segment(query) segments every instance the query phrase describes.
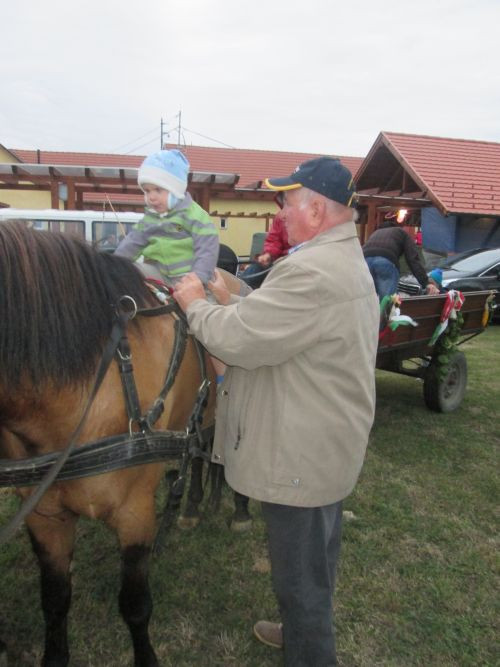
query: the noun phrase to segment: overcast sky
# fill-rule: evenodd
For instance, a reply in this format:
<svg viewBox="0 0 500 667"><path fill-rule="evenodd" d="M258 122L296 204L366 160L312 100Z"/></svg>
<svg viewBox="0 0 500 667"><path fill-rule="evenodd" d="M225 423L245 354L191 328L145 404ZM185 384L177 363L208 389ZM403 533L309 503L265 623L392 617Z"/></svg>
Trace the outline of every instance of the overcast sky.
<svg viewBox="0 0 500 667"><path fill-rule="evenodd" d="M189 144L365 156L381 130L483 140L500 141L500 59L498 45L500 0L360 0L351 2L336 0L87 0L25 0L2 4L0 43L0 143L9 148L146 154L160 148L160 120L171 130L170 141L177 141L178 114L181 110L181 141Z"/></svg>

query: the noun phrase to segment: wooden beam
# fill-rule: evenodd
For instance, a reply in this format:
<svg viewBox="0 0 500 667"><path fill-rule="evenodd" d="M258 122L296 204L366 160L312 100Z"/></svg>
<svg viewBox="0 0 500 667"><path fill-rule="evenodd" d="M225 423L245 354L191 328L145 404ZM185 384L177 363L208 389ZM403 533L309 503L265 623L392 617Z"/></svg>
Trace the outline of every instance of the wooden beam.
<svg viewBox="0 0 500 667"><path fill-rule="evenodd" d="M67 192L67 199L66 206L67 210L76 210L75 185L75 181L71 178L66 178Z"/></svg>
<svg viewBox="0 0 500 667"><path fill-rule="evenodd" d="M210 199L211 191L209 186L205 184L201 189L199 196L199 203L201 207L205 210L209 210L210 206Z"/></svg>
<svg viewBox="0 0 500 667"><path fill-rule="evenodd" d="M15 188L12 187L12 184L6 183L0 183L0 190L13 190L11 189L34 191L49 191L51 188L49 184L37 185L39 184L16 184Z"/></svg>
<svg viewBox="0 0 500 667"><path fill-rule="evenodd" d="M54 209L58 209L59 207L59 197L58 184L57 180L53 180L50 187L51 193L51 208Z"/></svg>
<svg viewBox="0 0 500 667"><path fill-rule="evenodd" d="M367 215L367 220L365 233L365 237L364 241L366 241L369 236L375 231L377 224L377 206L375 202L372 201L368 203L367 210L368 208Z"/></svg>
<svg viewBox="0 0 500 667"><path fill-rule="evenodd" d="M395 169L393 173L390 177L386 182L384 186L379 186L379 193L383 193L385 194L388 189L396 182L398 178L405 174L405 171L401 165L397 164ZM398 191L399 193L399 188Z"/></svg>

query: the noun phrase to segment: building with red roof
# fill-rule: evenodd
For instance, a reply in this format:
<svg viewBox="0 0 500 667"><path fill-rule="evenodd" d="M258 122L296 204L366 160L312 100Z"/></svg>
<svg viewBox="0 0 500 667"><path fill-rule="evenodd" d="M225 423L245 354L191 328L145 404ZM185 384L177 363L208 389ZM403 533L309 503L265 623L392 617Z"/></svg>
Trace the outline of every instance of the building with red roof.
<svg viewBox="0 0 500 667"><path fill-rule="evenodd" d="M144 204L143 195L137 184L137 170L145 156L13 149L6 149L0 146L0 191L0 201L17 207L32 208L106 209L141 211ZM250 252L253 234L267 231L277 210L273 192L262 186L263 178L290 173L302 162L319 154L189 146L181 147L190 163L188 189L195 200L215 218L219 225L222 241L244 256ZM362 157L341 157L342 162L354 172L362 162ZM168 150L177 145L165 145ZM65 198L64 205L61 200L63 193Z"/></svg>
<svg viewBox="0 0 500 667"><path fill-rule="evenodd" d="M366 225L365 232L367 237L386 214L396 208L407 210L415 225L422 228L422 240L425 247L443 252L458 252L475 246L480 247L500 245L500 143L385 132L381 132L357 172L355 178Z"/></svg>
<svg viewBox="0 0 500 667"><path fill-rule="evenodd" d="M405 224L421 230L424 246L443 252L456 252L474 245L480 247L500 244L500 143L387 132L381 132L366 157L338 156L354 175L357 185L360 216L359 230L362 242L373 231L381 220L403 209L407 211ZM143 198L136 181L137 169L145 156L110 154L8 149L0 145L0 204L36 208L65 208L94 209L109 206L123 210L142 210ZM320 154L195 146L183 146L183 150L191 165L188 188L193 196L219 223L222 240L243 255L250 246L253 233L267 230L276 210L272 192L263 187L263 178L289 174L302 162ZM61 192L66 193L66 202L61 201ZM166 148L178 147L167 143Z"/></svg>

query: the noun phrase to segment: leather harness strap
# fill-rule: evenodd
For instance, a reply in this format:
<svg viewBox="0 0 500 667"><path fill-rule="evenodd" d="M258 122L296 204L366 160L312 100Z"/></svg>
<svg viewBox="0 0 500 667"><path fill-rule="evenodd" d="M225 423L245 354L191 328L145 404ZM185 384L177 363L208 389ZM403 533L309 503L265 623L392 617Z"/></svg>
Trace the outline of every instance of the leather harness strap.
<svg viewBox="0 0 500 667"><path fill-rule="evenodd" d="M214 427L201 428L203 413L207 400L210 383L207 377L204 350L200 343L193 338L198 358L202 381L185 431L151 430L164 410L165 398L174 382L185 352L188 331L186 319L175 302L155 308L123 312L123 305L129 297L124 297L121 310L117 314L117 320L105 349L96 377L95 383L81 420L66 450L21 460L0 460L0 487L41 485L28 499L30 503L21 520L32 510L48 487L47 481L65 481L108 472L132 466L163 461L168 458L180 458L182 462L178 481L184 480L191 457L200 457L209 460L206 444L213 435ZM147 413L142 417L135 383L129 343L126 334L126 322L137 314L148 317L169 314L176 313L174 343L164 383L159 395ZM92 402L114 355L117 359L130 426L134 422L138 424L140 431L111 436L74 448L77 438ZM37 499L33 505L35 494Z"/></svg>
<svg viewBox="0 0 500 667"><path fill-rule="evenodd" d="M188 433L176 431L155 431L150 433L136 433L109 437L78 447L68 459L58 474L56 481L66 481L114 471L142 464L162 462L169 458L180 459L186 451L193 457L207 458L204 451L199 447L198 433ZM37 485L57 459L60 452L55 452L28 459L3 461L0 467L0 487L24 487ZM202 430L204 441L210 439L214 431L214 425Z"/></svg>
<svg viewBox="0 0 500 667"><path fill-rule="evenodd" d="M41 480L39 485L30 496L25 499L16 514L0 530L0 546L13 536L24 520L34 509L45 493L56 479L59 473L73 452L91 406L115 353L123 332L129 319L135 315L137 311L132 312L124 308L120 299L117 307L116 318L110 336L105 346L102 357L94 377L94 383L83 412L66 448L61 452L56 452L56 458ZM7 466L12 462L8 459ZM0 461L0 468L4 467Z"/></svg>

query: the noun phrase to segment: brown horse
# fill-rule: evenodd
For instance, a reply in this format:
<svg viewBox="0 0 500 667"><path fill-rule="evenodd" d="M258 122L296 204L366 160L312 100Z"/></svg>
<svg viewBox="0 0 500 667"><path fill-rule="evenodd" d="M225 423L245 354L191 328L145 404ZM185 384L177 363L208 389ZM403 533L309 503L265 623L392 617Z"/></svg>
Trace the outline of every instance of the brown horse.
<svg viewBox="0 0 500 667"><path fill-rule="evenodd" d="M132 297L140 310L158 305L136 267L126 259L97 252L84 243L60 234L30 230L19 223L0 224L0 458L21 459L65 449L86 405L98 364L112 327L114 308L124 294ZM41 571L41 601L46 627L43 665L57 667L69 664L66 621L71 599L70 567L79 515L102 520L117 533L122 557L119 609L131 632L136 666L149 667L158 665L147 631L153 605L148 585L148 562L155 531L155 491L164 473L165 463L152 463L52 485L25 521ZM142 415L152 405L164 382L174 337L174 315L168 314L155 317L136 317L127 327ZM107 371L77 441L81 444L130 431L118 368L113 362ZM188 341L180 370L166 399L165 409L154 428L185 430L200 383L200 370L192 341ZM203 424L213 421L214 402L212 391ZM17 489L24 499L33 493L32 487Z"/></svg>

